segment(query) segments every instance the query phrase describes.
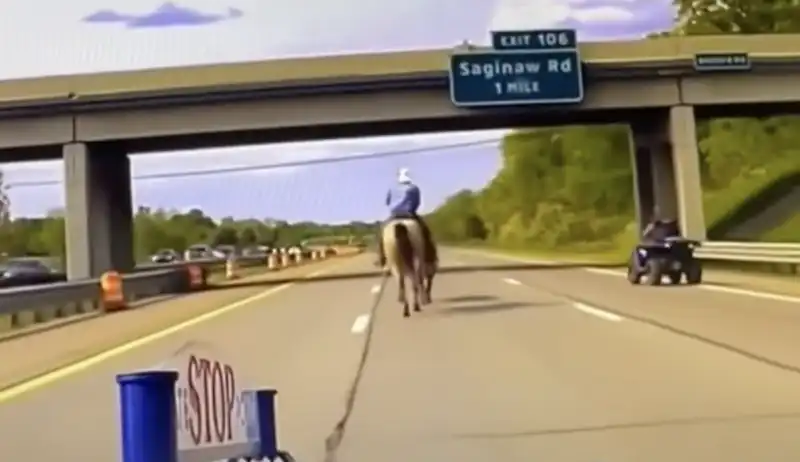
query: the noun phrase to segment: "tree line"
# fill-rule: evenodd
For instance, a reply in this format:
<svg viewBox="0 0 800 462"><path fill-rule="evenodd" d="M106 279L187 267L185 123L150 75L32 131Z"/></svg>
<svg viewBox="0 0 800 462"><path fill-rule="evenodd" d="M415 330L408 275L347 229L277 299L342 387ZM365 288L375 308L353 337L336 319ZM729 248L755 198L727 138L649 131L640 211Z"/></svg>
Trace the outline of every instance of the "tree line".
<svg viewBox="0 0 800 462"><path fill-rule="evenodd" d="M298 245L308 240L353 236L357 237L375 233L375 223L354 222L344 225L330 225L311 222L290 223L285 221L268 219L252 219L238 220L227 218L217 221L208 216L201 209L194 209L184 213L140 206L134 215L134 248L137 260L141 261L161 249L185 250L189 246L198 244L221 245L232 245L240 247L263 245L272 247ZM62 211L56 210L41 218L23 218L7 220L0 225L0 253L9 256L45 256L61 258L66 254L65 223Z"/></svg>
<svg viewBox="0 0 800 462"><path fill-rule="evenodd" d="M502 168L483 189L459 191L427 217L439 240L454 242L475 241L514 247L564 248L593 247L620 247L635 238L633 182L628 130L625 126L578 126L561 128L527 128L513 131L502 142ZM707 222L711 228L725 220L749 197L778 180L800 172L800 118L793 116L720 119L698 122L698 138ZM674 29L653 35L650 40L672 35L780 33L800 33L800 9L791 0L736 0L726 2L727 8L720 8L715 0L681 0L676 2L678 13Z"/></svg>

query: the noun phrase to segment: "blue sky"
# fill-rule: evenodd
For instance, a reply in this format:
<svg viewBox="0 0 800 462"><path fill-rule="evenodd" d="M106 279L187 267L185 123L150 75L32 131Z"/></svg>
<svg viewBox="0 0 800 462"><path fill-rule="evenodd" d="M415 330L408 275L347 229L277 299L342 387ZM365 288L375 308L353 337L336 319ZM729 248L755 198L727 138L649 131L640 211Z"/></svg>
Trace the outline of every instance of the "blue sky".
<svg viewBox="0 0 800 462"><path fill-rule="evenodd" d="M261 60L290 57L449 47L468 39L474 43L487 43L491 29L577 28L580 41L634 39L671 26L673 10L668 0L485 0L467 5L463 0L356 0L285 2L270 2L267 8L262 0L191 0L168 2L145 0L77 0L70 2L8 0L4 10L4 27L0 29L0 79ZM500 165L498 146L489 144L478 147L461 148L368 161L355 161L227 174L135 182L135 203L178 210L198 206L214 216L265 217L295 220L342 221L376 219L385 214L380 202L398 167L408 167L423 188L428 210L459 189L481 187L493 177ZM341 157L501 138L503 131L483 133L458 133L236 148L133 156L134 175L283 163L287 161ZM58 185L33 188L10 188L13 216L38 216L63 205L63 189ZM60 162L1 165L9 183L57 180L63 175ZM26 43L27 53L19 53L18 43Z"/></svg>

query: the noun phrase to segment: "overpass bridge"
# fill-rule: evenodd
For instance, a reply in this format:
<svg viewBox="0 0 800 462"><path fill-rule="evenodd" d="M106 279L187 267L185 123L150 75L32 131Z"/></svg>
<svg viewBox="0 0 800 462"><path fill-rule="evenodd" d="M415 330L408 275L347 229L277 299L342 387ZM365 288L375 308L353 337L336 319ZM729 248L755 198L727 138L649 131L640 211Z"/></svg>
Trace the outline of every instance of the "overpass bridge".
<svg viewBox="0 0 800 462"><path fill-rule="evenodd" d="M701 239L705 236L694 120L718 114L729 116L763 114L790 110L800 99L800 53L796 48L800 35L688 37L580 45L580 55L585 67L586 95L582 103L561 107L512 107L472 110L456 107L449 100L447 65L452 49L283 60L267 62L44 78L0 82L0 161L65 158L67 201L68 271L72 278L98 275L108 268L124 269L132 267L129 153L265 142L535 125L611 123L631 123L638 216L644 221L656 203L666 213L678 216L689 236ZM698 74L691 64L696 53L731 52L747 53L753 62L752 72L731 74Z"/></svg>
<svg viewBox="0 0 800 462"><path fill-rule="evenodd" d="M428 460L583 461L587 460L675 462L751 462L753 453L772 461L800 451L797 435L797 407L800 402L797 305L800 293L794 281L707 272L708 285L657 290L635 287L609 269L560 268L540 262L511 262L492 255L442 249L442 272L434 292L435 301L421 316L403 319L391 285L373 318L368 316L378 278L366 254L308 280L299 279L292 287L260 285L219 290L0 343L1 358L0 425L5 431L0 460L28 460L32 453L45 460L119 460L116 374L162 364L190 341L213 349L236 365L242 379L240 386L271 386L278 389L281 443L301 462L323 460L324 440L341 414L368 326L374 328L370 353L338 460L354 462Z"/></svg>

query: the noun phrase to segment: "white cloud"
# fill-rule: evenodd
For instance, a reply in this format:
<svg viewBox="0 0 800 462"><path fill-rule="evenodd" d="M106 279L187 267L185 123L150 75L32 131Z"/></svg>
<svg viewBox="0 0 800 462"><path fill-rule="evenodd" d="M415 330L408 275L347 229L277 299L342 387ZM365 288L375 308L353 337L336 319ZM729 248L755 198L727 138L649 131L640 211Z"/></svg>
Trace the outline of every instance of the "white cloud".
<svg viewBox="0 0 800 462"><path fill-rule="evenodd" d="M600 6L591 8L577 9L571 13L571 17L583 23L592 22L598 23L607 22L617 22L630 21L635 19L633 13L620 7L610 6Z"/></svg>
<svg viewBox="0 0 800 462"><path fill-rule="evenodd" d="M547 28L568 18L571 11L570 5L562 0L507 0L502 2L496 10L491 22L491 30L518 30Z"/></svg>
<svg viewBox="0 0 800 462"><path fill-rule="evenodd" d="M524 30L548 28L573 18L582 23L597 23L630 21L635 19L633 14L624 8L637 0L605 0L602 5L597 5L596 0L507 0L500 3L491 22L492 30Z"/></svg>

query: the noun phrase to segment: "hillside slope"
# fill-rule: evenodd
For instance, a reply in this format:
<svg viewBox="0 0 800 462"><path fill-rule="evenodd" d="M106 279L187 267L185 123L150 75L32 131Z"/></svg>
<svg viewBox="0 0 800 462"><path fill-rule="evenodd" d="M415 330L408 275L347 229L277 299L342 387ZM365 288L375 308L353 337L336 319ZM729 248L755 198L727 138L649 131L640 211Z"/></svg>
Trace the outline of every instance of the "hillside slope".
<svg viewBox="0 0 800 462"><path fill-rule="evenodd" d="M711 224L708 234L710 239L719 240L752 241L761 241L770 236L770 232L784 225L800 211L800 172L794 171L776 179L759 190L746 199L730 213Z"/></svg>
<svg viewBox="0 0 800 462"><path fill-rule="evenodd" d="M754 241L763 240L765 236L769 235L771 231L781 226L793 217L796 213L800 212L800 185L796 185L785 195L740 223L732 227L725 235L725 240L744 241Z"/></svg>

